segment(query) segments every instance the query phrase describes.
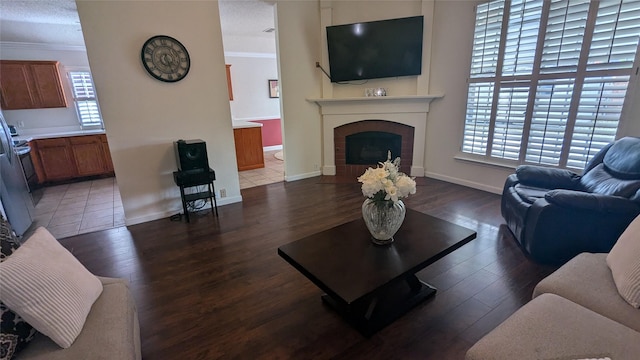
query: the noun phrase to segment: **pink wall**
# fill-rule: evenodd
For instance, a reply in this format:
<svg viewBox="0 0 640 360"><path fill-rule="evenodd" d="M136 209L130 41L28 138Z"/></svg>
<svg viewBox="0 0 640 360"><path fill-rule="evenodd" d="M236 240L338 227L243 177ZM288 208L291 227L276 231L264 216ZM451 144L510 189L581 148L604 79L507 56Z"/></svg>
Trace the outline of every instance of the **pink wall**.
<svg viewBox="0 0 640 360"><path fill-rule="evenodd" d="M264 147L269 146L282 145L281 119L277 118L278 119L258 120L252 120L251 122L259 123L263 124L262 129L262 141Z"/></svg>

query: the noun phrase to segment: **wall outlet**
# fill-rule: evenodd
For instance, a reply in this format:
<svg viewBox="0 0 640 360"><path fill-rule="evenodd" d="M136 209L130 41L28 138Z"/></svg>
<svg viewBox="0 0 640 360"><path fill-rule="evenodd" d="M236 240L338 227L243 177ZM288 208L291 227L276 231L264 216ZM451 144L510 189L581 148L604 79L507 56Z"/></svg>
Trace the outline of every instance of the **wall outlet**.
<svg viewBox="0 0 640 360"><path fill-rule="evenodd" d="M314 164L314 169L315 171L319 170L319 165L318 164Z"/></svg>
<svg viewBox="0 0 640 360"><path fill-rule="evenodd" d="M18 123L18 127L20 128L24 128L25 126L25 125L24 121L19 121Z"/></svg>
<svg viewBox="0 0 640 360"><path fill-rule="evenodd" d="M227 190L223 188L219 190L220 198L223 198L227 196L226 191Z"/></svg>

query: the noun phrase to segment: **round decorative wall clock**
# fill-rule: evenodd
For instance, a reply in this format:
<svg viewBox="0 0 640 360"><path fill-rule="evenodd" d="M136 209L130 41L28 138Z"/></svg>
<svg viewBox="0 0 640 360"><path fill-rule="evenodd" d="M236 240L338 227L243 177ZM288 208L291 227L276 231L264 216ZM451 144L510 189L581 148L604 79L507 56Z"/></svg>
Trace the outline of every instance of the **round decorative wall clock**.
<svg viewBox="0 0 640 360"><path fill-rule="evenodd" d="M164 35L158 35L150 38L142 45L141 56L142 62L145 68L151 76L161 81L168 82L175 82L184 78L190 70L190 57L185 47L177 39Z"/></svg>

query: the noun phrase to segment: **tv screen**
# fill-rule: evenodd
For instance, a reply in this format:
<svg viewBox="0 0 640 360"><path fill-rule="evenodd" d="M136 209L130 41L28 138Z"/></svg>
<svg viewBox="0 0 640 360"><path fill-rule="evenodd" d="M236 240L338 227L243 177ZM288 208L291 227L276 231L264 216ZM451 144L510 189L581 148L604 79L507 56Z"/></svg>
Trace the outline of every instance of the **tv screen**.
<svg viewBox="0 0 640 360"><path fill-rule="evenodd" d="M411 17L351 24L330 26L326 27L331 81L336 82L402 76L421 75L423 35L423 16Z"/></svg>

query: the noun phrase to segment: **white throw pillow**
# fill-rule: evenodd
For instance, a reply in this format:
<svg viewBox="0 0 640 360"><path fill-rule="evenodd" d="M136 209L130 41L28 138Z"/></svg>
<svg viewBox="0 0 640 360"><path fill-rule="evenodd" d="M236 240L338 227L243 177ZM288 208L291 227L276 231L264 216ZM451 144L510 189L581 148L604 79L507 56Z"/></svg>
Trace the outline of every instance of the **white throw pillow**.
<svg viewBox="0 0 640 360"><path fill-rule="evenodd" d="M69 348L81 331L92 306L103 290L100 280L90 272L44 228L40 226L31 237L6 260L0 264L0 300L23 318L37 330L50 338L62 348Z"/></svg>
<svg viewBox="0 0 640 360"><path fill-rule="evenodd" d="M619 238L606 258L607 264L611 270L614 281L620 295L630 304L636 308L640 308L640 216L637 216L629 225Z"/></svg>

